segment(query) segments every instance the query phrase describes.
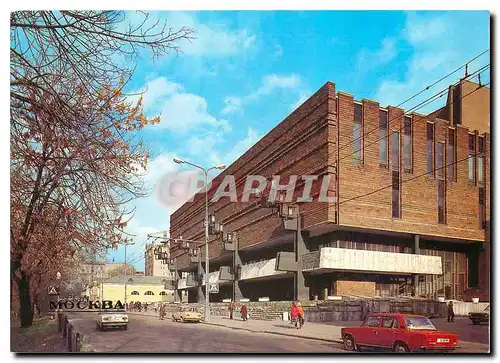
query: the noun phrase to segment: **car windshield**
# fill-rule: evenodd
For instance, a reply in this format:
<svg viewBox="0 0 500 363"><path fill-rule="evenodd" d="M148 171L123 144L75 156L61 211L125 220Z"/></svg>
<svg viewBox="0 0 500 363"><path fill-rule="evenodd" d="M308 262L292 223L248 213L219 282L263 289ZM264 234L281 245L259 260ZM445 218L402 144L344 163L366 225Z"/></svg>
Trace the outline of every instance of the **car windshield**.
<svg viewBox="0 0 500 363"><path fill-rule="evenodd" d="M423 330L437 330L436 328L428 318L424 317L407 317L406 319L405 317L405 322L408 328L408 329Z"/></svg>

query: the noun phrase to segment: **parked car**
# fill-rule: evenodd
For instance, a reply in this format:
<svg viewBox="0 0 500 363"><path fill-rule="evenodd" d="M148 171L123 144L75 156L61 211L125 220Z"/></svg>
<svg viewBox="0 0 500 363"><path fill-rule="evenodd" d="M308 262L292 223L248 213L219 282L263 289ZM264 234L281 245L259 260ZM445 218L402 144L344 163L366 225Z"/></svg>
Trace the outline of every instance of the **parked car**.
<svg viewBox="0 0 500 363"><path fill-rule="evenodd" d="M469 318L473 323L473 324L477 325L483 322L488 323L489 323L490 309L490 305L488 305L483 311L479 312L473 312L469 313Z"/></svg>
<svg viewBox="0 0 500 363"><path fill-rule="evenodd" d="M124 311L117 311L115 310L111 311L105 310L107 311L101 311L97 314L96 325L96 330L101 331L110 328L117 328L125 330L129 329L128 328L128 317L127 313L123 310Z"/></svg>
<svg viewBox="0 0 500 363"><path fill-rule="evenodd" d="M202 322L200 321L204 319L203 318L202 314L198 312L193 308L189 309L183 309L179 311L172 314L172 320L175 322Z"/></svg>
<svg viewBox="0 0 500 363"><path fill-rule="evenodd" d="M379 313L369 315L360 327L346 327L341 329L341 337L344 343L345 349L351 351L359 350L363 348L381 348L391 350L395 352L407 352L452 351L459 347L459 337L455 334L437 330L430 320L424 316L411 314L393 313Z"/></svg>

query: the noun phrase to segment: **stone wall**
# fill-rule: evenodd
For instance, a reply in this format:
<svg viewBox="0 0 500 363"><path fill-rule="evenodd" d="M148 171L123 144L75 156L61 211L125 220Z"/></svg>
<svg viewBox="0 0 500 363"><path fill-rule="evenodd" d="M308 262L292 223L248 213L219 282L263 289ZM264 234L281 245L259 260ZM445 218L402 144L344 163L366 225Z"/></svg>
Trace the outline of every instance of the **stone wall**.
<svg viewBox="0 0 500 363"><path fill-rule="evenodd" d="M419 314L434 317L446 317L446 303L429 300L406 299L402 300L376 299L364 300L322 301L302 301L301 303L304 308L306 319L313 322L346 321L361 321L368 312L395 312ZM273 301L271 302L247 302L246 304L250 319L261 320L282 320L283 316L283 312L289 312L291 302L287 301ZM216 303L210 303L210 314L216 316L229 316L229 303ZM196 308L202 315L204 311L204 305L199 303L191 304L183 303L185 304L169 304L167 307L167 316L173 312L183 308ZM239 318L239 313L242 303L237 303L237 308L234 315Z"/></svg>

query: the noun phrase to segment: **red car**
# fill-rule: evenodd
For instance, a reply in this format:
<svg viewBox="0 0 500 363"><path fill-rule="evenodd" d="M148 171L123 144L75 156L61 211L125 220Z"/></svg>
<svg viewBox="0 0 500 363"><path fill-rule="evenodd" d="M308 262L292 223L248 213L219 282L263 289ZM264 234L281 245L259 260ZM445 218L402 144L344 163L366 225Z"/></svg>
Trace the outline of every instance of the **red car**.
<svg viewBox="0 0 500 363"><path fill-rule="evenodd" d="M358 327L346 327L341 329L341 337L344 343L345 349L350 351L359 350L364 347L371 348L383 348L392 350L396 352L417 352L452 351L459 347L459 339L458 335L451 333L439 331L436 328L427 317L419 315L395 313L379 313L370 315L366 318L362 325Z"/></svg>

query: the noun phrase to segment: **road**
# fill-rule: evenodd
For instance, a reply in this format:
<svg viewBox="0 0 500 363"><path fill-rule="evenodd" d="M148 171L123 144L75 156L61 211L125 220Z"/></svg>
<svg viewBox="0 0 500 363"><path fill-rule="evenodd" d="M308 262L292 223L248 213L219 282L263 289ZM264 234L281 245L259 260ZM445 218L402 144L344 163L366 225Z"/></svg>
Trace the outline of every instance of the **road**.
<svg viewBox="0 0 500 363"><path fill-rule="evenodd" d="M112 330L101 332L96 331L95 326L94 314L79 313L69 317L76 329L89 337L92 348L100 352L140 352L163 353L295 353L314 352L331 353L340 352L345 353L340 344L267 334L255 333L201 324L187 324L175 323L169 320L160 321L156 318L145 316L131 316L128 330Z"/></svg>

